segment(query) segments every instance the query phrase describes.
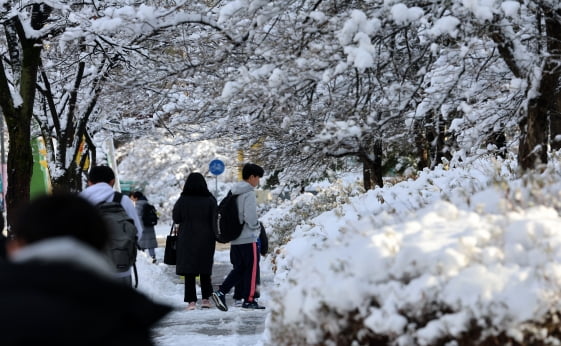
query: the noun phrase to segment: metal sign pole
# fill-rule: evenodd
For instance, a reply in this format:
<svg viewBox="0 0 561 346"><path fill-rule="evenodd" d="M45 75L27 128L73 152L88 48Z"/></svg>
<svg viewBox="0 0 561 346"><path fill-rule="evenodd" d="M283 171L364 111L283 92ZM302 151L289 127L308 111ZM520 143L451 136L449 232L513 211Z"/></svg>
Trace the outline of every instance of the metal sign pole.
<svg viewBox="0 0 561 346"><path fill-rule="evenodd" d="M222 174L224 172L225 166L223 161L216 159L212 161L211 161L209 165L209 170L214 176L215 174L215 198L218 199L218 186L217 181L218 175Z"/></svg>

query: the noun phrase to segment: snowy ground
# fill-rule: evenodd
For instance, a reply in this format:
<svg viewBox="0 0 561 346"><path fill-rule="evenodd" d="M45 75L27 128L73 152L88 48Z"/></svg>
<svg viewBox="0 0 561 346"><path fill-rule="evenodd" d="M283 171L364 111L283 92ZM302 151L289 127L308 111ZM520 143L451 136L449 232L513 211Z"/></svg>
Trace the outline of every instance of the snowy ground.
<svg viewBox="0 0 561 346"><path fill-rule="evenodd" d="M185 311L186 305L183 301L184 285L180 277L175 274L175 267L166 265L160 262L156 265L152 264L144 253L139 253L137 264L139 275L139 289L154 300L172 305L176 309L166 317L154 331L154 339L158 346L207 345L261 345L264 325L268 310L256 311L247 311L233 307L229 303L229 311L223 312L215 308L205 310ZM231 267L229 260L229 250L223 249L215 252L215 268L213 274L213 285L219 285ZM266 259L262 259L262 266L261 273L263 285L261 292L260 303L266 306L268 298L267 289L268 283L272 282L272 273ZM157 225L156 229L157 237L163 241L169 230L170 225ZM165 248L161 247L156 250L157 259L161 261ZM200 299L200 287L198 293Z"/></svg>

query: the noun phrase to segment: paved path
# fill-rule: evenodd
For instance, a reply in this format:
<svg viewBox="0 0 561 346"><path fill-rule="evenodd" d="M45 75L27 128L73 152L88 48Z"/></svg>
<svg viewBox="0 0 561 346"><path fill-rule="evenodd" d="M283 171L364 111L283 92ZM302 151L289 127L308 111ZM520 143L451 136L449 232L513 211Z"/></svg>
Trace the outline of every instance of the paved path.
<svg viewBox="0 0 561 346"><path fill-rule="evenodd" d="M249 311L234 307L232 298L230 293L226 298L229 309L226 313L214 307L210 309L200 309L193 311L186 311L182 308L178 309L167 316L153 331L154 340L158 346L203 345L238 345L242 346L259 344L264 328L267 310ZM227 262L220 262L215 259L212 281L215 288L220 284L231 269L231 263ZM178 285L183 286L182 279L175 274L175 267L170 266L165 268L165 277Z"/></svg>

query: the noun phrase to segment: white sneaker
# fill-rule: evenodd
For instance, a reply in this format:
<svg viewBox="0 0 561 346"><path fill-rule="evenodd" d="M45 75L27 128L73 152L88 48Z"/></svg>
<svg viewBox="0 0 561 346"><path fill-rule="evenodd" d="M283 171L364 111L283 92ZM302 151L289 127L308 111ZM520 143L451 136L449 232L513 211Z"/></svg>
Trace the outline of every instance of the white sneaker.
<svg viewBox="0 0 561 346"><path fill-rule="evenodd" d="M239 300L235 300L234 303L234 307L242 307L243 303L243 300L241 299Z"/></svg>
<svg viewBox="0 0 561 346"><path fill-rule="evenodd" d="M207 309L211 308L210 300L208 299L202 299L201 308L203 309Z"/></svg>

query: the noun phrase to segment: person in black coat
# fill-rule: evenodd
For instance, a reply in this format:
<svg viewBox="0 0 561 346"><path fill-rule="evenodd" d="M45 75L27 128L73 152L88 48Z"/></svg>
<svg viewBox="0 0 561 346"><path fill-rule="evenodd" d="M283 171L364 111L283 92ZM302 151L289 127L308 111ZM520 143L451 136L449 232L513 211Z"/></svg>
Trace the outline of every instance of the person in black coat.
<svg viewBox="0 0 561 346"><path fill-rule="evenodd" d="M154 346L150 333L152 326L171 311L171 307L154 302L139 292L116 281L111 264L103 254L109 235L106 225L97 209L86 200L74 194L58 194L36 198L18 214L12 229L13 238L8 241L8 261L0 262L0 305L2 309L0 316L0 345L57 345L61 346L80 345L136 345Z"/></svg>
<svg viewBox="0 0 561 346"><path fill-rule="evenodd" d="M187 310L196 310L197 297L196 292L196 276L200 277L201 292L202 298L201 308L210 308L209 298L213 291L211 279L215 246L217 207L216 199L209 191L204 177L199 173L194 172L189 175L185 184L182 194L175 204L172 213L174 223L179 224L177 247L177 253L176 274L185 276L185 288L184 301L188 303Z"/></svg>

